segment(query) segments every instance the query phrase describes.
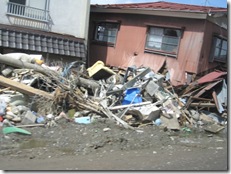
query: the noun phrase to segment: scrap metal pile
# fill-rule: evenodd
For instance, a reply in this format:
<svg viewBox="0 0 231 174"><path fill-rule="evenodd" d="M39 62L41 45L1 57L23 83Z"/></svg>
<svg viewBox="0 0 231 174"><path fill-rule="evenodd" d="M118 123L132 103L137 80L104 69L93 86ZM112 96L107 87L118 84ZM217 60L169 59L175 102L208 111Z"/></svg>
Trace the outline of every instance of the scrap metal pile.
<svg viewBox="0 0 231 174"><path fill-rule="evenodd" d="M106 118L114 120L116 124L131 129L136 129L145 125L156 125L167 129L176 130L180 130L187 127L202 127L206 130L211 132L216 133L225 128L227 121L227 87L226 80L227 72L219 71L215 71L195 80L188 84L180 87L173 87L165 74L155 73L148 67L129 67L126 69L122 69L114 67L107 67L100 61L96 62L92 67L86 69L83 62L78 61L65 65L53 66L45 64L42 60L32 55L14 53L10 54L0 55L0 121L4 124L8 124L19 127L30 126L51 126L57 124L56 120L65 119L69 122L74 122L82 124L90 124L94 119L101 118Z"/></svg>

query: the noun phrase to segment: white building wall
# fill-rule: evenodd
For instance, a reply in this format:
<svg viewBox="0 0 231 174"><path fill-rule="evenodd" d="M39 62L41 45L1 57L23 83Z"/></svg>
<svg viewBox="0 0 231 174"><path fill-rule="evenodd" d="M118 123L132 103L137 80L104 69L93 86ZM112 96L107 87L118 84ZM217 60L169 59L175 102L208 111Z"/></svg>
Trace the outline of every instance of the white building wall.
<svg viewBox="0 0 231 174"><path fill-rule="evenodd" d="M87 40L90 10L90 0L50 0L50 15L53 21L53 24L51 28L51 32L73 35L73 36ZM5 24L10 25L13 23L9 19L6 14L7 10L7 4L8 0L0 0L0 24ZM30 0L27 0L27 4L29 4Z"/></svg>
<svg viewBox="0 0 231 174"><path fill-rule="evenodd" d="M0 0L0 24L8 24L9 25L10 24L8 19L6 15L7 11L7 4L8 0Z"/></svg>
<svg viewBox="0 0 231 174"><path fill-rule="evenodd" d="M52 30L53 32L64 33L68 34L73 35L79 38L87 38L88 28L89 19L90 7L90 0L50 0L50 14L52 18L54 25L52 26Z"/></svg>

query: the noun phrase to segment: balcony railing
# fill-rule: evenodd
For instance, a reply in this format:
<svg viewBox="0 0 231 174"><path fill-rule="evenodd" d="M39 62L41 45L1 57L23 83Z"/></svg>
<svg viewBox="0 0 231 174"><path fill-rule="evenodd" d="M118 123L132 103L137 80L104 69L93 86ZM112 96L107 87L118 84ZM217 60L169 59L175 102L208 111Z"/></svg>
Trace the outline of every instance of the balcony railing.
<svg viewBox="0 0 231 174"><path fill-rule="evenodd" d="M50 16L49 11L36 8L23 5L15 3L12 3L8 2L7 10L7 14L10 15L16 16L29 19L43 22L52 23L52 20Z"/></svg>

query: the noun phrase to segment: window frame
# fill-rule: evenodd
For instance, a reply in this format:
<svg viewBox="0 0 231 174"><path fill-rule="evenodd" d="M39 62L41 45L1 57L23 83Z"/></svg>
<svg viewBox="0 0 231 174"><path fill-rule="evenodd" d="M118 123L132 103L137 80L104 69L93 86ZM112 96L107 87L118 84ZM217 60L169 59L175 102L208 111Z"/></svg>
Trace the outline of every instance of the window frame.
<svg viewBox="0 0 231 174"><path fill-rule="evenodd" d="M112 47L116 45L118 33L120 28L120 22L118 21L99 21L95 22L93 37L93 42L101 45L112 46ZM98 29L100 26L105 27L107 31L113 32L112 31L115 30L114 32L115 32L114 34L114 40L112 42L108 40L108 38L113 36L113 35L106 35L103 31L103 38L104 39L100 39L98 38L99 34L98 36L99 32ZM108 37L104 38L106 36ZM109 28L110 30L107 29Z"/></svg>
<svg viewBox="0 0 231 174"><path fill-rule="evenodd" d="M226 37L225 39L225 37L214 34L212 37L211 51L210 53L209 62L220 62L225 63L227 62L228 54L228 41ZM220 59L221 55L222 49L224 52L223 43L224 42L226 42L227 47L225 51L226 51L226 57L222 59L221 57ZM217 44L218 38L221 42L221 46L217 46ZM219 50L218 57L215 56L217 47Z"/></svg>
<svg viewBox="0 0 231 174"><path fill-rule="evenodd" d="M164 26L148 25L147 28L146 38L145 45L145 52L150 53L158 54L172 57L176 58L178 54L181 40L183 36L184 28L172 27ZM151 35L155 36L159 36L159 40L160 38L162 39L160 43L159 43L161 48L163 43L163 38L169 38L176 39L177 37L178 42L175 46L177 47L176 48L175 52L167 51L167 50L151 48L147 46L148 44L148 40L151 34L150 35L150 31L152 28L155 29L159 29L163 30L163 35L153 34ZM180 32L180 36L176 37L167 35L164 33L167 30L172 30ZM174 45L175 44L171 44L165 43L165 46L174 46ZM156 44L158 43L157 41Z"/></svg>

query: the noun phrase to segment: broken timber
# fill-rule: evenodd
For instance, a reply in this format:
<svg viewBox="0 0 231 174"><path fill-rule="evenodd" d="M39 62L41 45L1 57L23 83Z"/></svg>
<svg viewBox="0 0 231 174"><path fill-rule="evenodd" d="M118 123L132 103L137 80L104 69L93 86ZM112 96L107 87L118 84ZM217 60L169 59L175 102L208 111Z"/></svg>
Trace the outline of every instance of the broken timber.
<svg viewBox="0 0 231 174"><path fill-rule="evenodd" d="M0 53L0 63L2 63L11 66L15 67L28 69L32 69L43 74L51 77L51 76L53 77L58 76L56 77L61 78L61 74L58 73L58 72L51 70L47 68L44 68L39 65L30 63L24 62L20 60L13 59L9 56L1 55ZM82 85L84 87L92 88L93 91L97 88L101 87L100 86L96 81L92 80L85 79L80 77L78 77L77 85Z"/></svg>
<svg viewBox="0 0 231 174"><path fill-rule="evenodd" d="M5 87L9 87L14 90L15 90L24 94L31 95L38 95L48 99L53 99L53 95L52 95L48 93L34 88L26 85L19 82L14 81L9 79L2 76L0 76L0 85L1 85Z"/></svg>
<svg viewBox="0 0 231 174"><path fill-rule="evenodd" d="M136 82L140 79L144 77L144 76L150 72L151 72L151 69L149 68L147 68L144 70L139 74L129 81L123 85L121 89L109 91L108 90L107 95L115 94L115 93L119 94L119 98L123 92L124 91L129 88L133 87Z"/></svg>
<svg viewBox="0 0 231 174"><path fill-rule="evenodd" d="M111 107L107 108L110 110L114 110L126 108L131 107L137 106L148 105L152 103L149 101L145 102L139 103L124 105Z"/></svg>

